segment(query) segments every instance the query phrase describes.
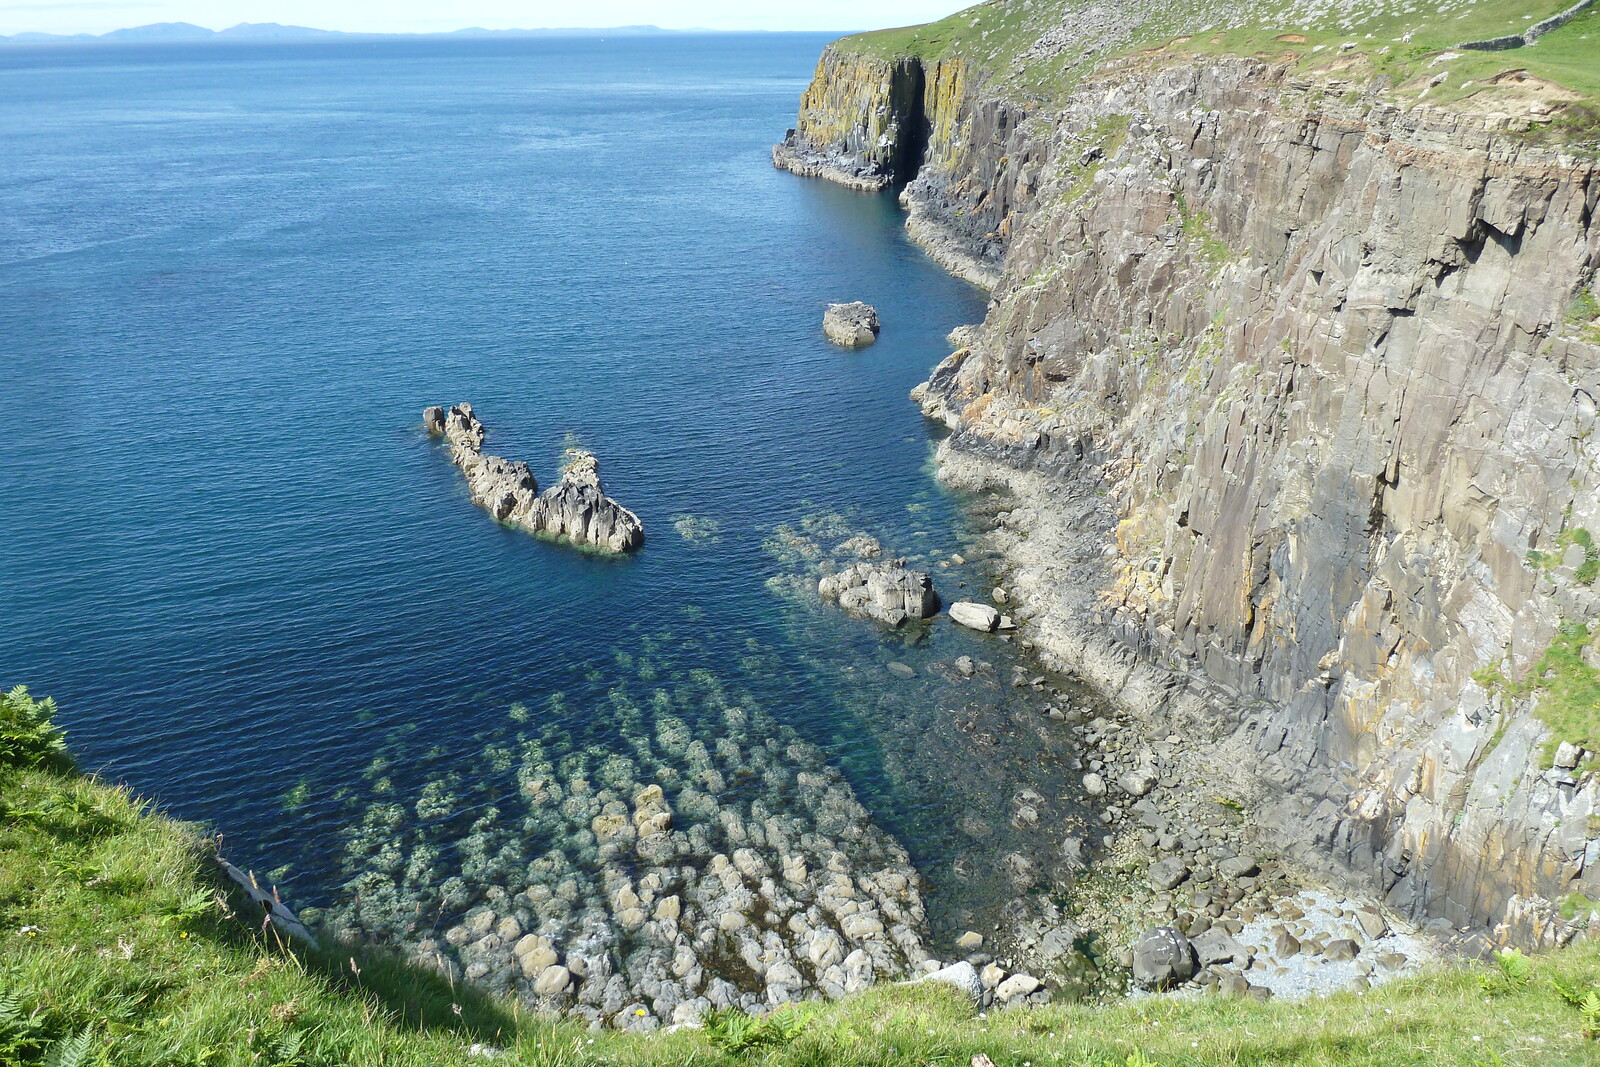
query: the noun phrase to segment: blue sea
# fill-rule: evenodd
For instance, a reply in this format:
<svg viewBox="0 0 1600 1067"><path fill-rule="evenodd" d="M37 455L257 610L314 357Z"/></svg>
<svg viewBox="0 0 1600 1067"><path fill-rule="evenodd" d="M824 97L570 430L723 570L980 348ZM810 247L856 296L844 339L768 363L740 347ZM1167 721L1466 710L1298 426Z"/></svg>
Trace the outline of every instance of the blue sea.
<svg viewBox="0 0 1600 1067"><path fill-rule="evenodd" d="M532 718L585 744L617 744L609 695L706 671L829 754L879 824L904 844L925 876L936 926L968 924L1005 897L984 874L1007 849L1056 846L1011 831L1012 796L1066 774L1062 754L1036 737L1037 699L1009 687L1016 647L948 624L890 633L806 598L820 550L859 532L931 569L944 599L986 598L991 581L969 506L933 481L934 431L906 395L949 350L943 335L984 315L986 295L944 273L906 238L896 200L796 178L769 165L827 37L796 35L19 48L0 53L0 384L7 408L0 549L0 683L55 697L79 762L220 833L234 862L276 874L295 903L337 905L349 873L340 858L348 830L377 799L414 800L429 782L449 778L465 809L437 823L443 839L516 786L488 753ZM574 440L598 454L609 493L642 516L648 541L633 558L601 559L500 527L470 503L445 451L422 433L421 408L467 400L490 429L489 452L529 461L543 486ZM873 302L885 325L878 345L853 353L827 344L819 325L829 301ZM952 680L945 665L963 653L996 665L987 689Z"/></svg>

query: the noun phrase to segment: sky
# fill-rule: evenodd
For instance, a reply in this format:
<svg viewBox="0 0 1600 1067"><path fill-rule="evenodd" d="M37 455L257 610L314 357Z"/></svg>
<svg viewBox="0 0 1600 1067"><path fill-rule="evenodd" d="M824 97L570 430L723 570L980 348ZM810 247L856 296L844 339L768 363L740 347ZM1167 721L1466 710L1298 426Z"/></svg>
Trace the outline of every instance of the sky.
<svg viewBox="0 0 1600 1067"><path fill-rule="evenodd" d="M723 30L851 30L914 24L941 18L976 1L963 0L677 0L667 3L638 0L584 0L580 3L520 0L24 0L0 0L0 35L26 31L61 33L94 33L155 22L190 22L216 30L242 22L274 22L356 32L435 32L474 26L495 28L598 27L651 23L667 28L705 28Z"/></svg>

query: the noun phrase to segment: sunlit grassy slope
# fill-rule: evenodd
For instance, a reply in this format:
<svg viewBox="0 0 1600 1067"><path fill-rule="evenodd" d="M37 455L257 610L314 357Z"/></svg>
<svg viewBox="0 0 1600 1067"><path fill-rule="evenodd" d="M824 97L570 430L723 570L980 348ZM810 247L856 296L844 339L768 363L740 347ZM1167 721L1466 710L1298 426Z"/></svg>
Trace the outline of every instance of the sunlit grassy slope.
<svg viewBox="0 0 1600 1067"><path fill-rule="evenodd" d="M1503 52L1464 51L1450 56L1456 44L1517 32L1569 6L1569 0L1462 0L1433 4L1351 0L1336 14L1304 15L1301 10L1314 5L1242 0L1230 4L1206 0L1172 0L1127 36L1090 52L1079 42L1031 51L1044 33L1063 25L1063 13L1084 6L1064 0L989 0L931 24L859 34L840 41L841 49L873 55L961 56L994 75L998 86L1024 96L1048 99L1068 89L1102 62L1158 49L1171 54L1220 54L1294 58L1306 71L1323 68L1347 71L1359 81L1381 78L1390 89L1418 92L1435 74L1447 73L1446 84L1431 88L1431 99L1449 102L1492 90L1490 80L1506 71L1519 70L1552 82L1587 101L1600 100L1600 6L1526 47ZM1070 18L1068 29L1103 29L1106 23Z"/></svg>

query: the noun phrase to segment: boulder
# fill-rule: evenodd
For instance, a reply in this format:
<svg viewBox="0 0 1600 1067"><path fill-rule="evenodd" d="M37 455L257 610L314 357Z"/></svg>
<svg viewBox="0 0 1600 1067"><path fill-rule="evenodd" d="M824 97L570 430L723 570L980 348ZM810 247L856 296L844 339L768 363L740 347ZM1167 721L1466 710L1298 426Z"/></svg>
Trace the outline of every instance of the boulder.
<svg viewBox="0 0 1600 1067"><path fill-rule="evenodd" d="M818 584L819 595L826 601L836 602L847 612L867 617L897 627L909 620L929 618L939 611L940 601L926 572L907 569L903 560L891 560L883 563L858 563L822 578Z"/></svg>
<svg viewBox="0 0 1600 1067"><path fill-rule="evenodd" d="M1356 911L1356 918L1364 933L1369 940L1374 940L1385 936L1388 932L1388 924L1382 915L1372 908L1363 908Z"/></svg>
<svg viewBox="0 0 1600 1067"><path fill-rule="evenodd" d="M861 347L875 343L880 328L876 310L870 305L860 302L829 304L822 319L824 332L830 341L845 347Z"/></svg>
<svg viewBox="0 0 1600 1067"><path fill-rule="evenodd" d="M552 996L561 994L567 989L571 982L571 972L566 968L559 965L551 965L538 975L534 985L535 993L540 996Z"/></svg>
<svg viewBox="0 0 1600 1067"><path fill-rule="evenodd" d="M949 614L952 621L969 628L986 632L993 632L1000 623L1000 613L990 606L970 601L960 601L950 606Z"/></svg>
<svg viewBox="0 0 1600 1067"><path fill-rule="evenodd" d="M1191 943L1200 966L1205 967L1213 964L1241 959L1244 955L1244 951L1238 943L1223 930L1217 927L1212 927L1193 939Z"/></svg>
<svg viewBox="0 0 1600 1067"><path fill-rule="evenodd" d="M1196 969L1194 950L1188 938L1175 927L1164 926L1151 929L1142 934L1134 945L1132 955L1132 968L1134 981L1146 989L1166 989L1187 981L1194 976Z"/></svg>
<svg viewBox="0 0 1600 1067"><path fill-rule="evenodd" d="M1161 892L1171 890L1188 878L1190 871L1183 861L1176 857L1170 857L1151 864L1148 871L1149 884L1154 891Z"/></svg>
<svg viewBox="0 0 1600 1067"><path fill-rule="evenodd" d="M1036 991L1041 985L1038 979L1026 974L1019 973L1006 978L998 984L995 991L996 999L1003 1002L1018 997L1025 997Z"/></svg>
<svg viewBox="0 0 1600 1067"><path fill-rule="evenodd" d="M963 992L975 1002L979 1001L984 993L984 985L976 968L969 961L961 961L913 980L919 982L925 981L938 982L949 985Z"/></svg>
<svg viewBox="0 0 1600 1067"><path fill-rule="evenodd" d="M1159 776L1153 768L1148 765L1127 773L1118 778L1118 786L1127 794L1137 797L1142 797L1149 793L1159 781Z"/></svg>
<svg viewBox="0 0 1600 1067"><path fill-rule="evenodd" d="M1324 951L1325 956L1329 961L1340 962L1354 959L1359 952L1359 947L1353 939L1341 938L1329 942Z"/></svg>
<svg viewBox="0 0 1600 1067"><path fill-rule="evenodd" d="M1220 874L1229 878L1237 878L1254 876L1259 873L1259 866L1254 859L1246 857L1232 857L1221 861L1217 865L1217 869Z"/></svg>

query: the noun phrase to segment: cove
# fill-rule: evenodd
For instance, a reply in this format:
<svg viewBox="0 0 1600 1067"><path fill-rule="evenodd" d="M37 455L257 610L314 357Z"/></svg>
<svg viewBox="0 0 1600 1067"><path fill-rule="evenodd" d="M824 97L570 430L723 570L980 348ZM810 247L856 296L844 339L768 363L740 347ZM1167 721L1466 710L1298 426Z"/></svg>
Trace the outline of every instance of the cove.
<svg viewBox="0 0 1600 1067"><path fill-rule="evenodd" d="M973 534L962 502L932 481L932 429L906 396L946 351L945 332L983 317L985 294L947 275L906 238L893 196L860 194L773 170L768 158L825 39L815 34L657 39L399 42L27 50L0 57L0 193L8 204L0 250L1 381L19 418L7 439L8 543L0 561L0 598L17 624L0 635L4 681L56 696L80 762L222 832L234 861L273 871L296 902L340 911L382 869L396 936L421 912L400 886L421 845L430 916L444 925L478 897L437 891L482 848L517 850L530 761L597 768L663 724L644 714L663 691L674 723L715 745L732 706L751 716L744 742L809 745L925 877L932 937L949 939L1004 898L1004 858L1034 839L1014 818L1016 793L1066 775L1062 755L1042 740L995 748L1038 703L1011 685L1011 648L947 624L893 634L814 603L815 566L858 534L932 571L945 600L987 597L982 558L953 563ZM419 424L424 404L467 398L492 428L491 447L551 470L574 442L601 456L608 490L640 512L649 540L631 559L586 557L497 526L469 503L459 476ZM877 306L885 329L871 350L840 352L819 331L826 303L860 298ZM374 810L407 837L398 868L371 862L392 835L370 829ZM968 680L947 667L964 654L990 667ZM536 854L503 860L525 875Z"/></svg>

